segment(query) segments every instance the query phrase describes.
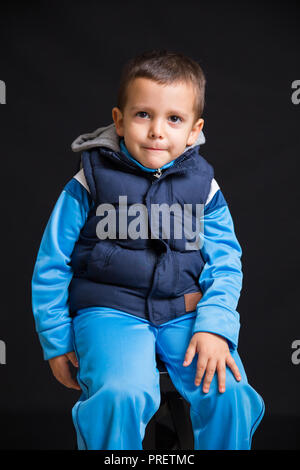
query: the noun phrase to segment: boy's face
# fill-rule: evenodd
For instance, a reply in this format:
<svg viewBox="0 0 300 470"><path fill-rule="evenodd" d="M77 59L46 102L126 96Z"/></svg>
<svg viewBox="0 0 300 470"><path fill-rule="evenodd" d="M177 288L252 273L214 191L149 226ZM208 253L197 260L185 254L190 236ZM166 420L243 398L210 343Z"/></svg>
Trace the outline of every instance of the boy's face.
<svg viewBox="0 0 300 470"><path fill-rule="evenodd" d="M192 84L183 82L169 85L162 85L150 79L138 77L129 83L127 91L127 101L123 113L116 106L112 111L112 115L118 135L124 137L125 144L130 154L144 166L153 169L159 168L176 158L184 152L186 146L190 146L196 141L204 123L204 119L199 119L195 122L194 104L195 100L194 90Z"/></svg>

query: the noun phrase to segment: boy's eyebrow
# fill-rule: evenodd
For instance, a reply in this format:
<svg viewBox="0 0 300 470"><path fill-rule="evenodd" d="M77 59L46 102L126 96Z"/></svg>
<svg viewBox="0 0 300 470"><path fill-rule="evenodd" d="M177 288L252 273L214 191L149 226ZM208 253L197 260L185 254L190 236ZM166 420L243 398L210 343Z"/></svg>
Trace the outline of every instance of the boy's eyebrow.
<svg viewBox="0 0 300 470"><path fill-rule="evenodd" d="M139 109L143 109L148 110L152 112L153 111L152 108L144 105L136 105L132 107L131 106L130 111L131 111ZM181 111L177 110L169 110L168 113L169 114L181 115L182 116L185 118L188 118L188 115L185 113Z"/></svg>

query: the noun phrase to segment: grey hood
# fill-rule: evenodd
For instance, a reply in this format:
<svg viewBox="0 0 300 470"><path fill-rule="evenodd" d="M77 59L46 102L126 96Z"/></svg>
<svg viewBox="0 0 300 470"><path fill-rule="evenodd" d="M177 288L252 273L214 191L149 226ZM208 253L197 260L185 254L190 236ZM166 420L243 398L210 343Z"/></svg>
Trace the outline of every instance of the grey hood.
<svg viewBox="0 0 300 470"><path fill-rule="evenodd" d="M71 149L75 152L79 152L95 147L105 147L109 148L114 151L119 152L120 148L119 142L120 138L117 133L115 128L115 124L113 123L107 126L101 127L90 133L86 133L79 136L75 139L71 145ZM205 138L202 130L195 143L191 146L186 147L185 151L191 148L205 143Z"/></svg>

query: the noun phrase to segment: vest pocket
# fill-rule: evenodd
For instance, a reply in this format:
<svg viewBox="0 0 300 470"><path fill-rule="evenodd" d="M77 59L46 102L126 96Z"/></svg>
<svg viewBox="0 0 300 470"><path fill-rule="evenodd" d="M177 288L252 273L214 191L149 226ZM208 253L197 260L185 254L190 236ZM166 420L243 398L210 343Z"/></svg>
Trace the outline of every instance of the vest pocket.
<svg viewBox="0 0 300 470"><path fill-rule="evenodd" d="M95 282L106 284L110 284L121 287L137 290L141 293L148 291L151 285L154 267L157 259L156 255L149 250L136 250L124 248L113 242L108 242L100 240L93 249L89 257L87 265L87 278Z"/></svg>
<svg viewBox="0 0 300 470"><path fill-rule="evenodd" d="M87 265L87 272L89 276L89 273L94 271L94 265L96 265L97 270L100 266L102 269L108 266L111 257L113 253L117 248L117 245L108 241L100 240L96 244L92 250L89 257Z"/></svg>

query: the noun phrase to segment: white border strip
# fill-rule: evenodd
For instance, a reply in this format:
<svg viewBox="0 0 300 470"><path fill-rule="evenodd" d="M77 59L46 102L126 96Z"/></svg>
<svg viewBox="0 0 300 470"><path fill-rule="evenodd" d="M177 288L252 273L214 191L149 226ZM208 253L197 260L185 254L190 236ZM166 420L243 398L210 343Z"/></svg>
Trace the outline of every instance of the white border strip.
<svg viewBox="0 0 300 470"><path fill-rule="evenodd" d="M211 183L211 187L210 191L208 195L208 197L205 204L206 205L211 201L215 194L220 188L218 184L214 178L213 178Z"/></svg>
<svg viewBox="0 0 300 470"><path fill-rule="evenodd" d="M80 184L84 186L86 190L90 193L90 189L89 188L84 174L84 170L82 168L74 177Z"/></svg>

